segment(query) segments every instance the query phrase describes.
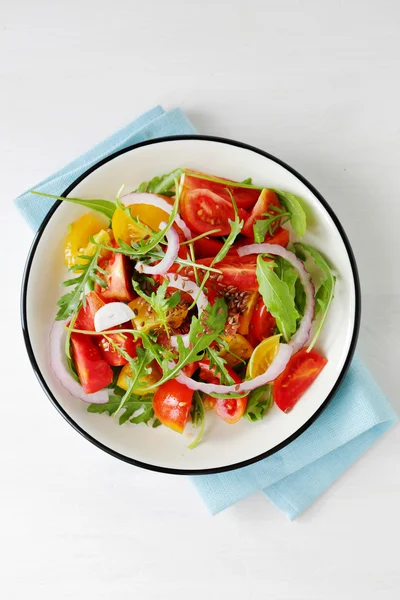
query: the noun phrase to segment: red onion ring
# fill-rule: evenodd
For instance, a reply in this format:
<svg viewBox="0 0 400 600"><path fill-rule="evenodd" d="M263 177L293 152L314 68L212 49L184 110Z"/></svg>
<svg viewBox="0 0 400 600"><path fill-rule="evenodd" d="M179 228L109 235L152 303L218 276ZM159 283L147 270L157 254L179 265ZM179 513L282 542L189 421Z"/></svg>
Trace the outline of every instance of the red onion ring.
<svg viewBox="0 0 400 600"><path fill-rule="evenodd" d="M204 392L208 394L217 393L219 394L248 392L263 385L272 381L282 373L286 366L293 352L292 347L287 344L279 344L279 349L276 357L264 373L251 380L244 381L239 384L228 385L216 384L195 381L181 372L176 380L185 385L190 389Z"/></svg>
<svg viewBox="0 0 400 600"><path fill-rule="evenodd" d="M61 384L72 396L81 400L87 403L103 404L107 403L109 399L107 390L102 390L92 394L85 394L81 385L73 379L68 369L67 359L65 353L65 345L66 331L64 327L67 322L55 321L50 332L50 343L49 347L50 353L50 365L55 375Z"/></svg>
<svg viewBox="0 0 400 600"><path fill-rule="evenodd" d="M124 195L120 199L125 206L132 205L144 205L156 207L170 215L171 215L173 208L165 199L155 194L148 193L142 192L144 193L132 193ZM176 215L174 221L184 234L186 239L192 239L192 233L183 220L179 215Z"/></svg>
<svg viewBox="0 0 400 600"><path fill-rule="evenodd" d="M238 255L243 256L253 254L269 254L279 256L286 260L296 269L305 292L306 298L304 314L297 331L290 340L289 344L293 349L294 354L307 343L312 325L315 311L315 296L314 298L315 289L310 275L306 269L303 262L297 258L295 254L276 244L261 243L263 244L252 244L238 248Z"/></svg>
<svg viewBox="0 0 400 600"><path fill-rule="evenodd" d="M165 274L172 266L178 254L179 248L179 237L176 231L172 227L167 231L166 236L168 243L164 258L157 264L153 265L148 265L138 261L135 266L135 269L140 273L150 274L154 275L159 274ZM159 228L161 230L167 228L167 223L161 221Z"/></svg>

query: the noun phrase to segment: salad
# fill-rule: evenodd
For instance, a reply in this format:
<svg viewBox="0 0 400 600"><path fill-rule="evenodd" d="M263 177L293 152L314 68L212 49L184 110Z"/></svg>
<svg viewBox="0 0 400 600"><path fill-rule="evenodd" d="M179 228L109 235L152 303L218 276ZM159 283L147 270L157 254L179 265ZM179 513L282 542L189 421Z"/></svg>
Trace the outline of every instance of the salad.
<svg viewBox="0 0 400 600"><path fill-rule="evenodd" d="M300 241L306 231L306 218L301 199L289 192L253 185L251 179L238 182L181 168L143 183L133 192L124 194L120 191L115 202L106 200L50 197L83 205L90 211L69 225L65 243L65 261L72 275L62 284L68 291L58 300L58 311L50 335L50 358L52 369L61 383L74 396L88 403L88 412L112 415L119 423L146 424L153 427L163 425L180 434L190 421L198 431L189 448L194 448L202 438L207 411L213 411L227 423L233 424L244 418L253 423L264 419L274 403L285 413L291 411L328 362L315 348L334 294L335 278L325 258L315 249Z"/></svg>

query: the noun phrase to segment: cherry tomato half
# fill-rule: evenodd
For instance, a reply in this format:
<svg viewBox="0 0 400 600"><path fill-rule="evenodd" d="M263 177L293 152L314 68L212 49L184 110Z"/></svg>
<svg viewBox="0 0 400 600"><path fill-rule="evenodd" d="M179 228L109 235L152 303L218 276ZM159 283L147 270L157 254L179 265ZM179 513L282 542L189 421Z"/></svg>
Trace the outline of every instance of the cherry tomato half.
<svg viewBox="0 0 400 600"><path fill-rule="evenodd" d="M153 400L153 405L154 413L161 423L179 433L183 433L184 428L189 417L194 392L187 387L176 380L172 379L162 384L155 393Z"/></svg>
<svg viewBox="0 0 400 600"><path fill-rule="evenodd" d="M309 353L306 348L304 348L293 355L285 369L273 383L273 393L274 399L278 407L284 412L289 412L294 406L307 389L308 389L327 363L327 359L318 354L313 348Z"/></svg>
<svg viewBox="0 0 400 600"><path fill-rule="evenodd" d="M207 407L213 407L219 417L229 424L233 424L239 421L246 409L247 405L247 396L240 398L221 399L223 398L214 399L207 395L202 399L207 403ZM215 372L215 368L211 368L210 361L206 360L199 361L200 373L200 378L210 383L220 383L220 374ZM232 368L226 365L225 367L228 373L232 378L235 383L241 383L242 380Z"/></svg>
<svg viewBox="0 0 400 600"><path fill-rule="evenodd" d="M234 220L235 215L233 205L231 200L227 200L208 189L200 189L188 190L184 185L180 200L180 209L181 215L188 227L193 231L200 234L209 232L214 229L219 230L209 235L213 236L221 236L228 235L232 229L228 220ZM239 209L239 217L246 221L249 216L244 209Z"/></svg>
<svg viewBox="0 0 400 600"><path fill-rule="evenodd" d="M78 264L88 262L83 259L77 258L81 255L92 256L96 250L96 246L90 242L90 237L95 236L98 242L107 245L110 241L110 234L106 231L107 225L107 220L99 214L87 213L82 216L70 224L68 234L66 239L64 252L65 256L65 260L68 267Z"/></svg>

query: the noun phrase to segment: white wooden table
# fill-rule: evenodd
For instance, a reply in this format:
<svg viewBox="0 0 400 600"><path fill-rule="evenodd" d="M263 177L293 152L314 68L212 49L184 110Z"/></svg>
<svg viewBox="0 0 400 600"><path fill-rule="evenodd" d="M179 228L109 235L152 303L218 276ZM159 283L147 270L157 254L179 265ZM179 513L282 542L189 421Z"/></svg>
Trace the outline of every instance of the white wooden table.
<svg viewBox="0 0 400 600"><path fill-rule="evenodd" d="M292 524L259 494L211 519L187 479L146 472L114 460L85 441L58 415L40 389L25 354L19 322L19 285L32 234L12 205L13 198L151 106L183 107L200 132L234 138L259 146L294 166L326 196L347 230L358 260L363 290L363 319L358 350L397 409L399 405L400 278L399 271L400 183L399 179L400 149L399 108L400 5L396 0L300 1L205 0L199 1L71 0L67 2L3 0L0 10L0 103L2 118L0 141L1 221L1 367L2 383L0 429L0 597L5 600L36 598L43 600L232 598L302 600L390 600L400 597L399 551L400 451L399 428L393 428L310 509Z"/></svg>

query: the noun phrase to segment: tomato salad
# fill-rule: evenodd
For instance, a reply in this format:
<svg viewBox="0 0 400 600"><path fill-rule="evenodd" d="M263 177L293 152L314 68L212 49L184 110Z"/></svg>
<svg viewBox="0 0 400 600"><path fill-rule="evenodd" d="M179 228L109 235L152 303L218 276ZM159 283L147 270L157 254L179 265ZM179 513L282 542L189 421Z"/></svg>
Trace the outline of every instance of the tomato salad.
<svg viewBox="0 0 400 600"><path fill-rule="evenodd" d="M59 198L86 206L90 211L69 225L65 246L65 261L73 276L62 284L70 290L58 301L58 312L50 336L51 365L57 377L72 395L88 403L88 412L107 413L117 418L120 423L145 423L153 427L163 425L181 434L189 421L197 428L198 434L189 447L195 447L203 434L206 411L212 410L227 423L234 424L244 417L253 422L263 419L274 403L285 413L291 410L326 365L327 360L314 348L333 298L335 279L324 257L315 249L300 241L306 230L306 218L301 199L291 193L253 185L251 179L238 182L184 169L177 170L143 183L134 192L118 196L116 201ZM310 276L309 265L317 275Z"/></svg>

